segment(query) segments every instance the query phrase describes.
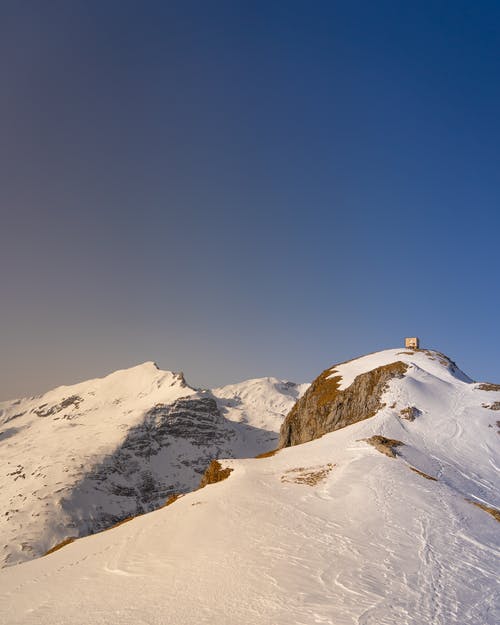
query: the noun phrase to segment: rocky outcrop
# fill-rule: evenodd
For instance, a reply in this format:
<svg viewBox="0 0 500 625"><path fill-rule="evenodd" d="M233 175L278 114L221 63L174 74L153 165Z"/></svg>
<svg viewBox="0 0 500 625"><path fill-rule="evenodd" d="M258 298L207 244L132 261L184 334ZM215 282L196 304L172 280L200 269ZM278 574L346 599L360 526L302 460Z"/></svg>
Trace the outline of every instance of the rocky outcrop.
<svg viewBox="0 0 500 625"><path fill-rule="evenodd" d="M406 420L413 422L417 417L421 416L421 412L417 407L413 406L408 406L400 410L400 417Z"/></svg>
<svg viewBox="0 0 500 625"><path fill-rule="evenodd" d="M500 411L500 402L496 401L498 402L494 402L491 404L482 403L482 407L487 408L491 410L498 411Z"/></svg>
<svg viewBox="0 0 500 625"><path fill-rule="evenodd" d="M301 399L294 406L283 423L280 433L280 447L287 447L307 442L323 435L373 416L384 406L381 400L382 395L391 379L403 377L408 367L405 363L398 361L377 368L357 376L352 384L344 390L339 389L341 377L335 375L335 370L329 369L323 372L312 384Z"/></svg>
<svg viewBox="0 0 500 625"><path fill-rule="evenodd" d="M199 488L201 489L207 485L216 483L224 480L229 476L233 469L229 468L230 467L222 468L221 464L217 460L213 460L208 467L205 472L200 483Z"/></svg>
<svg viewBox="0 0 500 625"><path fill-rule="evenodd" d="M379 435L375 435L371 437L366 439L361 439L371 445L381 453L391 458L396 458L397 454L397 447L404 445L401 441L394 439L387 438L383 436Z"/></svg>
<svg viewBox="0 0 500 625"><path fill-rule="evenodd" d="M500 384L486 383L482 383L477 386L479 390L496 392L500 391Z"/></svg>

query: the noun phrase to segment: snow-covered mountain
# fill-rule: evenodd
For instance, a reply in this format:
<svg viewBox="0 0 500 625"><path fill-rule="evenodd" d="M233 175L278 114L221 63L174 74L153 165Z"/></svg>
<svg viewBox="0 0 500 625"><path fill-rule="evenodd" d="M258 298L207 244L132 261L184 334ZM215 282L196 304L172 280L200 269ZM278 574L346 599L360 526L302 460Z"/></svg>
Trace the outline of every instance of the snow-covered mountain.
<svg viewBox="0 0 500 625"><path fill-rule="evenodd" d="M172 505L134 519L110 531L80 539L50 555L0 572L0 619L12 625L105 624L244 625L492 625L500 621L499 593L500 495L498 490L500 385L474 383L447 358L436 352L394 349L367 356L324 371L289 413L281 429L282 450L259 459L219 459L220 467L209 472L212 480L228 478L180 497Z"/></svg>
<svg viewBox="0 0 500 625"><path fill-rule="evenodd" d="M106 377L52 390L42 396L0 404L0 450L3 471L0 475L0 498L3 512L0 518L0 563L10 565L37 557L64 540L97 532L125 519L160 507L173 493L183 493L196 487L211 460L220 457L239 457L254 456L277 446L280 423L305 387L271 378L252 380L209 391L193 389L186 383L182 374L159 370L154 363L148 362L130 369L115 372Z"/></svg>

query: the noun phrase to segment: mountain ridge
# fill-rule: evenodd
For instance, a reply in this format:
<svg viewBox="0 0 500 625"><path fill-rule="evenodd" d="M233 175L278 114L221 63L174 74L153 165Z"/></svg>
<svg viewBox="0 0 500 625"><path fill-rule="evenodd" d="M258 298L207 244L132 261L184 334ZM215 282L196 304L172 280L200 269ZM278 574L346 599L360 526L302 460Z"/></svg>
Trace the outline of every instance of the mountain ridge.
<svg viewBox="0 0 500 625"><path fill-rule="evenodd" d="M473 380L462 372L453 361L443 354L434 350L403 350L395 348L369 354L334 365L321 373L311 384L286 418L281 427L280 434L280 447L303 443L361 420L374 416L383 406L381 398L391 379L403 377L410 367L419 368L423 371L439 377L450 375L463 382L471 384ZM438 368L432 364L438 363Z"/></svg>
<svg viewBox="0 0 500 625"><path fill-rule="evenodd" d="M0 403L0 443L6 471L0 477L4 514L0 519L0 529L5 542L0 548L0 562L10 565L39 556L62 541L106 529L127 518L159 508L172 494L194 489L211 460L221 455L234 457L261 454L276 445L279 426L300 391L300 386L271 378L257 379L211 390L196 389L188 385L182 372L161 371L153 361L147 361L131 368L119 370L100 378L58 387L38 396Z"/></svg>
<svg viewBox="0 0 500 625"><path fill-rule="evenodd" d="M494 625L500 618L498 575L499 541L497 516L500 500L496 481L500 455L496 404L500 399L500 387L475 382L433 351L398 354L388 350L325 370L345 393L369 372L402 358L407 370L387 380L376 414L305 442L280 449L256 459L218 458L203 489L184 493L169 506L138 517L114 529L77 540L45 558L36 559L0 573L0 616L9 617L9 625L49 625L58 621L71 625L105 622L110 625L167 622L177 625L232 625L236 622L257 625L319 622L332 625ZM237 410L242 397L224 398L226 410Z"/></svg>

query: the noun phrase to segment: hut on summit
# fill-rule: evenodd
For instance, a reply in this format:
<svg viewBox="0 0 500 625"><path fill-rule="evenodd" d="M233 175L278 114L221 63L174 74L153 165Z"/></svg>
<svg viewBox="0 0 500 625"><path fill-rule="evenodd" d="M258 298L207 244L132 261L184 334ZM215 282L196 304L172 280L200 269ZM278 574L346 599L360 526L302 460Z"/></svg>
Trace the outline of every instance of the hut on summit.
<svg viewBox="0 0 500 625"><path fill-rule="evenodd" d="M405 340L405 347L411 349L419 349L419 338L417 337L406 337Z"/></svg>

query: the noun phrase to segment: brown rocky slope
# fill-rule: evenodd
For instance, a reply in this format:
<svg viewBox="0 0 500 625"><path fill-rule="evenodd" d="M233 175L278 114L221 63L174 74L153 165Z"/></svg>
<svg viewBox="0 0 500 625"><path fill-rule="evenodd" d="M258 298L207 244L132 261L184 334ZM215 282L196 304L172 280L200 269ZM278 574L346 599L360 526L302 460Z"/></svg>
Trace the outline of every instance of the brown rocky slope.
<svg viewBox="0 0 500 625"><path fill-rule="evenodd" d="M377 368L357 376L352 384L344 390L339 389L341 377L337 376L334 368L327 369L315 380L305 394L294 406L283 422L280 432L279 447L289 447L310 441L331 432L373 416L384 406L381 400L382 395L391 379L403 377L409 366L405 363L398 361Z"/></svg>

